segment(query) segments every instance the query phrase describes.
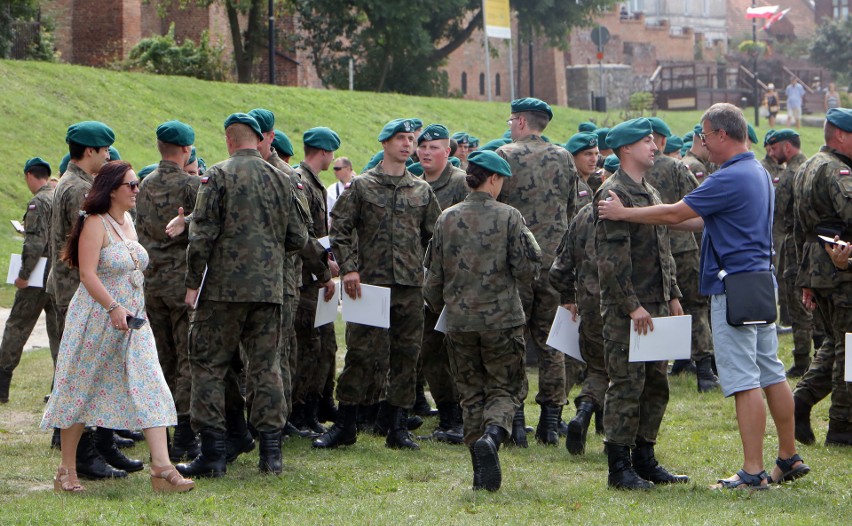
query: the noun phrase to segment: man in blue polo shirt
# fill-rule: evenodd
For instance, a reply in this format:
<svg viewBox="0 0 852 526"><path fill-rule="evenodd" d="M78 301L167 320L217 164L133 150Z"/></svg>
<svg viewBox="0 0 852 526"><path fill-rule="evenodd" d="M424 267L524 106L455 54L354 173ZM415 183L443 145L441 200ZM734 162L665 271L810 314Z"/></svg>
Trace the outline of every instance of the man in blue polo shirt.
<svg viewBox="0 0 852 526"><path fill-rule="evenodd" d="M702 131L696 135L710 153L710 161L721 166L705 182L677 203L640 208L625 208L613 193L610 200L600 202L599 213L602 218L648 224L665 224L677 229L704 230L700 267L700 294L711 295L711 318L719 377L725 396L734 396L744 455L743 467L732 478L720 480L716 488L734 488L765 489L768 482L783 482L803 476L811 470L795 452L792 393L786 381L784 368L777 356L777 339L774 325L733 327L727 324L725 290L710 243L729 274L770 269L773 191L769 177L748 147L747 124L741 111L733 105L721 103L710 107L701 118ZM777 430L779 444L776 465L769 477L763 469L763 437L766 425L766 411L761 394L762 388Z"/></svg>

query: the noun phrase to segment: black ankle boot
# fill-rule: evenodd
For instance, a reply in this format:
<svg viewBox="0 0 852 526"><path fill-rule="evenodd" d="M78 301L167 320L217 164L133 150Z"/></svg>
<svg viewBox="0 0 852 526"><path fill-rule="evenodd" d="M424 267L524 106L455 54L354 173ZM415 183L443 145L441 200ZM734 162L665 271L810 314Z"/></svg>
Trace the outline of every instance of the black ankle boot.
<svg viewBox="0 0 852 526"><path fill-rule="evenodd" d="M825 446L852 446L852 426L847 422L843 422L838 420L830 419L825 440Z"/></svg>
<svg viewBox="0 0 852 526"><path fill-rule="evenodd" d="M53 449L61 450L61 436L59 428L54 428L53 433L51 439L50 448Z"/></svg>
<svg viewBox="0 0 852 526"><path fill-rule="evenodd" d="M323 433L327 430L320 423L318 419L318 414L320 399L318 395L309 395L306 400L304 411L305 423L307 429L318 435Z"/></svg>
<svg viewBox="0 0 852 526"><path fill-rule="evenodd" d="M12 373L4 369L0 369L0 403L9 403L9 398L10 384L12 376Z"/></svg>
<svg viewBox="0 0 852 526"><path fill-rule="evenodd" d="M394 449L404 449L419 450L420 448L418 444L412 440L408 427L408 413L406 409L395 406L390 406L392 411L392 425L386 437L386 447Z"/></svg>
<svg viewBox="0 0 852 526"><path fill-rule="evenodd" d="M701 393L708 392L720 389L720 386L718 378L713 372L712 367L712 356L708 356L696 362L697 390Z"/></svg>
<svg viewBox="0 0 852 526"><path fill-rule="evenodd" d="M641 489L650 489L654 488L654 484L640 477L633 468L631 461L630 448L626 446L607 444L605 449L607 453L609 473L608 476L608 486L615 488L632 490Z"/></svg>
<svg viewBox="0 0 852 526"><path fill-rule="evenodd" d="M281 474L282 470L281 435L281 431L273 432L259 432L259 469L261 473L271 473L276 475Z"/></svg>
<svg viewBox="0 0 852 526"><path fill-rule="evenodd" d="M226 472L227 467L226 458L226 432L222 431L218 431L210 428L204 428L200 434L201 440L200 453L193 461L188 464L179 464L175 467L182 476L194 478L199 477L222 477Z"/></svg>
<svg viewBox="0 0 852 526"><path fill-rule="evenodd" d="M450 402L438 404L438 410L439 422L434 432L432 433L431 438L437 441L457 445L463 443L463 432L462 427L458 422L458 415L461 411L459 404Z"/></svg>
<svg viewBox="0 0 852 526"><path fill-rule="evenodd" d="M561 416L562 406L542 405L540 418L535 435L538 442L544 445L549 445L554 446L558 444L559 437L558 434L558 423Z"/></svg>
<svg viewBox="0 0 852 526"><path fill-rule="evenodd" d="M511 438L512 443L517 447L526 448L528 447L527 436L526 437L527 432L523 404L516 411L513 417L512 423Z"/></svg>
<svg viewBox="0 0 852 526"><path fill-rule="evenodd" d="M140 442L145 440L144 433L140 431L126 430L115 430L115 434L120 437L131 440L135 442Z"/></svg>
<svg viewBox="0 0 852 526"><path fill-rule="evenodd" d="M384 436L386 437L393 424L394 413L392 407L389 402L384 400L377 404L376 417L375 415L374 425L371 433L376 436Z"/></svg>
<svg viewBox="0 0 852 526"><path fill-rule="evenodd" d="M254 439L248 430L247 423L243 411L226 414L226 425L227 429L226 440L226 462L230 463L237 459L240 454L251 452L255 447L255 443Z"/></svg>
<svg viewBox="0 0 852 526"><path fill-rule="evenodd" d="M571 454L578 455L584 453L588 429L593 415L596 409L593 403L589 402L582 402L579 406L576 415L568 424L568 432L566 436L566 448Z"/></svg>
<svg viewBox="0 0 852 526"><path fill-rule="evenodd" d="M691 360L685 359L680 360L675 360L669 372L669 376L675 376L684 373L692 373L696 370L694 365Z"/></svg>
<svg viewBox="0 0 852 526"><path fill-rule="evenodd" d="M113 430L113 439L116 446L120 449L128 449L134 447L136 443L133 439L123 437L115 430Z"/></svg>
<svg viewBox="0 0 852 526"><path fill-rule="evenodd" d="M177 427L175 427L173 439L169 451L170 461L179 462L185 458L191 460L198 456L200 449L196 435L192 429L189 416L178 417Z"/></svg>
<svg viewBox="0 0 852 526"><path fill-rule="evenodd" d="M505 438L506 432L501 427L494 425L490 425L486 427L485 433L473 444L473 451L479 466L481 486L488 491L496 491L500 488L502 481L502 473L498 454L499 446Z"/></svg>
<svg viewBox="0 0 852 526"><path fill-rule="evenodd" d="M76 467L78 475L83 478L94 480L110 478L123 478L127 476L127 472L123 470L117 469L108 464L95 447L93 432L90 430L84 430L77 447L76 462Z"/></svg>
<svg viewBox="0 0 852 526"><path fill-rule="evenodd" d="M351 445L356 443L357 437L357 428L358 406L348 404L340 403L338 409L338 419L330 429L312 442L312 448L325 449L335 448L342 445Z"/></svg>
<svg viewBox="0 0 852 526"><path fill-rule="evenodd" d="M117 447L115 443L114 433L112 429L99 427L95 429L94 438L94 445L98 452L104 459L107 463L116 468L131 473L143 470L143 462L139 460L130 459L123 454Z"/></svg>
<svg viewBox="0 0 852 526"><path fill-rule="evenodd" d="M810 418L812 406L806 404L801 398L794 396L794 412L795 434L795 439L805 445L811 445L815 443L815 436L811 424Z"/></svg>
<svg viewBox="0 0 852 526"><path fill-rule="evenodd" d="M319 402L317 416L319 422L335 422L337 418L337 410L334 399L331 392L324 392Z"/></svg>
<svg viewBox="0 0 852 526"><path fill-rule="evenodd" d="M476 454L474 444L471 444L469 447L473 472L473 479L472 488L474 491L484 489L481 478L481 466L478 458Z"/></svg>
<svg viewBox="0 0 852 526"><path fill-rule="evenodd" d="M632 462L635 472L642 478L655 484L688 483L689 479L687 475L675 475L667 471L664 467L660 466L655 457L654 449L654 445L646 442L637 440L637 444L632 453Z"/></svg>
<svg viewBox="0 0 852 526"><path fill-rule="evenodd" d="M425 394L425 389L422 382L417 382L415 392L415 402L412 411L413 414L419 416L435 416L438 412L430 406Z"/></svg>

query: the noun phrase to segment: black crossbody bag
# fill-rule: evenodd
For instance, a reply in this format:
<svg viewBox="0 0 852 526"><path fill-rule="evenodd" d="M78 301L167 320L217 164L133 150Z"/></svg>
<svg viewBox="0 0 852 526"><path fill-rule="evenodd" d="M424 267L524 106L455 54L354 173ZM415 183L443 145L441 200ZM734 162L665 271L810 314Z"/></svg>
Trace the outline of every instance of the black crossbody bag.
<svg viewBox="0 0 852 526"><path fill-rule="evenodd" d="M723 282L726 295L726 322L732 326L763 325L775 322L777 316L776 299L776 292L773 275L771 251L773 244L772 235L771 192L770 190L769 211L769 229L770 251L767 257L767 270L735 273L731 275L725 271L718 254L713 246L712 238L708 238L708 243L720 270L719 277Z"/></svg>

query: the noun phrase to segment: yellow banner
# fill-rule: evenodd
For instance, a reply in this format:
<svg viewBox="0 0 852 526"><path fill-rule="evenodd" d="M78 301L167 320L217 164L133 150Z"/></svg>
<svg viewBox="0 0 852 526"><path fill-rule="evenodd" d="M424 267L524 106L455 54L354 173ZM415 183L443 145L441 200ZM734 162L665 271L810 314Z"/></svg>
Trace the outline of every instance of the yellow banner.
<svg viewBox="0 0 852 526"><path fill-rule="evenodd" d="M507 39L511 39L511 20L509 0L483 0L483 5L485 22L486 34L489 37Z"/></svg>

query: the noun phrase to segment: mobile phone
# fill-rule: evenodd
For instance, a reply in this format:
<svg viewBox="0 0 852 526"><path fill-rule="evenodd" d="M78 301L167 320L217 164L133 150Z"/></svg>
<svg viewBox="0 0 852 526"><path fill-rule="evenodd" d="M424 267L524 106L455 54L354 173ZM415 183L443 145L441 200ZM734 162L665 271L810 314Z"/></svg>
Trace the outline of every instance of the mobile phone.
<svg viewBox="0 0 852 526"><path fill-rule="evenodd" d="M143 327L147 323L146 319L134 317L134 316L129 315L126 317L128 328L131 329L139 329Z"/></svg>

